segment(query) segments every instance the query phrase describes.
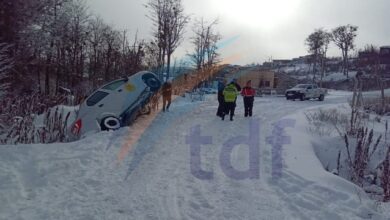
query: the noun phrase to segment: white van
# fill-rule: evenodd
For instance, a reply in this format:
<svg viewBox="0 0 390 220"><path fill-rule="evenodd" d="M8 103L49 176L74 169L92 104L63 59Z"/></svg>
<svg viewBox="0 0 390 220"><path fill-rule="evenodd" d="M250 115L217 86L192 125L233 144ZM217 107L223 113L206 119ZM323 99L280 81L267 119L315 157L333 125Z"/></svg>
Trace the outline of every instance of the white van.
<svg viewBox="0 0 390 220"><path fill-rule="evenodd" d="M132 123L139 112L149 101L150 97L160 89L161 83L155 74L147 71L143 71L135 74L134 75L113 81L101 87L94 92L82 102L76 119L71 126L71 133L74 138L78 138L85 133L92 131L111 130L120 128L122 126L126 126Z"/></svg>

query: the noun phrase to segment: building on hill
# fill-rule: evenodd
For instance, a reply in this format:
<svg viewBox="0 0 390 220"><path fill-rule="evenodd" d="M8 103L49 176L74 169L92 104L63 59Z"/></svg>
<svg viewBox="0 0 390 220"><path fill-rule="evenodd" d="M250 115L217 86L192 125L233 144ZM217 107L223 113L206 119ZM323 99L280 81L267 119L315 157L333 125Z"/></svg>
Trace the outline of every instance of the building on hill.
<svg viewBox="0 0 390 220"><path fill-rule="evenodd" d="M343 62L341 57L328 57L330 58L326 58L325 64L326 70L326 72L341 72L342 70L342 69Z"/></svg>
<svg viewBox="0 0 390 220"><path fill-rule="evenodd" d="M304 56L301 56L297 58L293 58L291 63L295 65L299 65L306 64L310 63L310 60L312 60L312 55L308 55Z"/></svg>
<svg viewBox="0 0 390 220"><path fill-rule="evenodd" d="M262 66L265 68L279 68L288 66L292 64L292 60L282 59L275 59L277 60L273 60L270 62L264 62Z"/></svg>
<svg viewBox="0 0 390 220"><path fill-rule="evenodd" d="M390 46L383 46L379 48L379 51L363 51L359 52L358 57L357 63L359 68L361 69L365 69L368 73L372 72L372 70L373 66L378 65L380 66L380 72L382 72L386 77L390 77Z"/></svg>
<svg viewBox="0 0 390 220"><path fill-rule="evenodd" d="M374 51L361 51L360 53L359 51L358 58L359 66L362 67L372 64L376 63L378 58L378 54Z"/></svg>
<svg viewBox="0 0 390 220"><path fill-rule="evenodd" d="M390 46L384 46L380 47L379 52L378 54L378 51L363 51L359 52L358 57L359 64L362 66L375 64L376 63L383 65L390 65Z"/></svg>
<svg viewBox="0 0 390 220"><path fill-rule="evenodd" d="M237 81L241 86L245 86L247 82L247 81L251 80L252 82L252 86L257 89L271 89L276 88L278 79L277 78L274 71L270 70L271 69L260 67L261 66L256 66L254 67L243 67L231 69L227 73L225 69L225 71L223 77L227 82L229 82L233 79L237 79Z"/></svg>
<svg viewBox="0 0 390 220"><path fill-rule="evenodd" d="M384 65L390 66L390 46L382 46L381 48L380 46L380 50L379 54L380 58L380 62L383 66Z"/></svg>

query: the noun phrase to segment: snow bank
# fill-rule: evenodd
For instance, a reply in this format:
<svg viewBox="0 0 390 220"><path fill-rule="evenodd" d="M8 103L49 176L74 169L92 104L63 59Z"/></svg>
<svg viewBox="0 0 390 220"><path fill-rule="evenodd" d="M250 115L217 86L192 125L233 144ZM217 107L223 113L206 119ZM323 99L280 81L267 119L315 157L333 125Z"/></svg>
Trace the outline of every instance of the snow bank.
<svg viewBox="0 0 390 220"><path fill-rule="evenodd" d="M333 82L342 81L353 78L355 77L357 72L356 71L352 71L348 73L348 79L347 76L343 74L345 73L340 72L326 73L326 74L323 79L324 82Z"/></svg>
<svg viewBox="0 0 390 220"><path fill-rule="evenodd" d="M307 189L304 189L302 199L306 196L313 197L314 201L326 202L333 210L333 212L341 215L345 214L344 219L353 219L357 217L348 216L346 213L350 212L363 219L384 219L379 212L373 211L377 209L374 203L361 188L347 181L342 178L327 172L315 153L313 146L313 137L307 132L308 124L305 116L302 111L293 115L288 116L287 118L296 120L296 125L294 129L288 129L287 133L292 137L292 143L290 147L286 148L284 153L287 169L303 178L301 179L302 183L306 184ZM331 215L322 217L329 219L336 219ZM311 194L305 192L314 189L315 189ZM345 212L347 208L349 212Z"/></svg>
<svg viewBox="0 0 390 220"><path fill-rule="evenodd" d="M77 112L79 108L79 106L72 106L58 105L60 106L56 106L49 109L48 112L50 112L50 115L54 115L56 110L60 114L61 114L63 122L65 122L66 118L67 115L70 114L68 119L67 120L67 124L69 127L71 123L75 121L77 116ZM44 127L45 125L45 118L47 117L47 113L43 113L45 114L37 115L34 119L34 125L37 127Z"/></svg>
<svg viewBox="0 0 390 220"><path fill-rule="evenodd" d="M293 64L295 65L280 68L279 71L281 71L287 73L299 73L304 74L311 71L311 66L308 64Z"/></svg>

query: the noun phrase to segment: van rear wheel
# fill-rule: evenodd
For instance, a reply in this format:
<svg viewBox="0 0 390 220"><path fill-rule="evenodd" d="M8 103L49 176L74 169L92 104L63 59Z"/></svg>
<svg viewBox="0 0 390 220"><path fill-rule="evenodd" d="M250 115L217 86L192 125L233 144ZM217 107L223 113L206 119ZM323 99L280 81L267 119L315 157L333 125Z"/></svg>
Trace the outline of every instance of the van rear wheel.
<svg viewBox="0 0 390 220"><path fill-rule="evenodd" d="M113 116L109 116L109 117L104 118L101 123L101 130L116 130L120 128L120 120L117 118Z"/></svg>
<svg viewBox="0 0 390 220"><path fill-rule="evenodd" d="M320 95L318 99L320 101L324 101L324 95Z"/></svg>

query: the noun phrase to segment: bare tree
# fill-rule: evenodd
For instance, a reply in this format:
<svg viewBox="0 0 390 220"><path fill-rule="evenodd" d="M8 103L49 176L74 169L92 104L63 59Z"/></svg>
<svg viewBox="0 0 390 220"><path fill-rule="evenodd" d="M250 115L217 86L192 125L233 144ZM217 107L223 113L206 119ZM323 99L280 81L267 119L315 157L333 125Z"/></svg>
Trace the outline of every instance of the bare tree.
<svg viewBox="0 0 390 220"><path fill-rule="evenodd" d="M132 45L130 45L125 34L123 36L123 46L122 57L123 69L120 71L129 74L133 74L141 69L142 69L143 64L143 60L145 56L145 41L143 40L139 40L138 37L138 33L136 33L133 41Z"/></svg>
<svg viewBox="0 0 390 220"><path fill-rule="evenodd" d="M321 48L320 47L321 61L321 72L320 83L320 87L322 87L323 83L323 78L325 73L326 67L327 54L329 46L331 39L332 34L324 30L323 40L323 44Z"/></svg>
<svg viewBox="0 0 390 220"><path fill-rule="evenodd" d="M384 197L383 201L385 202L389 202L390 200L390 146L388 146L386 156L383 162L382 163L382 168L381 183L382 187L384 190Z"/></svg>
<svg viewBox="0 0 390 220"><path fill-rule="evenodd" d="M317 29L306 38L305 42L308 48L309 53L312 55L313 71L313 82L316 82L317 65L321 63L321 85L322 87L322 82L324 71L324 65L326 57L326 54L329 46L330 40L330 34L326 31L322 29Z"/></svg>
<svg viewBox="0 0 390 220"><path fill-rule="evenodd" d="M9 81L15 90L34 91L50 96L58 92L59 88L80 89L80 87L86 87L85 91L90 91L90 81L93 87L126 73L131 74L141 69L144 62L145 53L144 48L144 41L137 38L132 42L126 33L115 29L106 24L100 18L91 18L84 0L15 0L11 1L0 1L0 42L7 46L6 57L13 60L12 74L8 74Z"/></svg>
<svg viewBox="0 0 390 220"><path fill-rule="evenodd" d="M144 64L150 69L156 70L159 68L160 62L159 52L159 48L155 41L151 41L145 44L145 53Z"/></svg>
<svg viewBox="0 0 390 220"><path fill-rule="evenodd" d="M361 121L362 117L361 113L361 109L363 106L363 94L362 96L363 84L362 73L360 70L356 75L353 82L354 82L354 86L352 99L350 104L351 106L350 130L349 133L350 135L354 135L356 133Z"/></svg>
<svg viewBox="0 0 390 220"><path fill-rule="evenodd" d="M354 49L355 48L354 41L357 35L357 32L358 28L359 27L348 24L349 25L340 26L332 30L332 40L336 45L342 51L343 65L343 72L348 78L349 64L349 59L348 54L349 56L349 51Z"/></svg>
<svg viewBox="0 0 390 220"><path fill-rule="evenodd" d="M221 38L220 34L216 32L215 27L218 23L218 18L208 24L202 17L200 20L196 20L193 29L194 35L192 38L192 43L194 47L194 50L189 56L196 67L198 71L199 70L206 67L211 67L219 62L218 57L220 56L217 52L218 46L217 48L217 43Z"/></svg>
<svg viewBox="0 0 390 220"><path fill-rule="evenodd" d="M58 63L56 62L60 52L58 49L64 35L67 31L67 29L64 30L68 23L69 19L67 11L68 4L70 3L70 0L46 0L45 4L42 4L41 14L37 19L37 21L35 25L37 30L35 32L36 34L32 40L36 42L41 46L41 50L39 54L40 58L43 62L38 65L43 66L44 78L44 82L45 94L48 95L51 93L51 81L53 72L58 72Z"/></svg>
<svg viewBox="0 0 390 220"><path fill-rule="evenodd" d="M359 61L359 66L364 69L368 72L373 74L376 78L377 84L381 91L381 110L380 114L384 114L386 105L385 100L385 91L384 93L385 87L384 83L385 81L383 75L383 70L380 63L381 63L380 58L380 53L379 48L373 45L366 45L364 49L359 51L360 54L363 54L363 57L360 57L358 61Z"/></svg>
<svg viewBox="0 0 390 220"><path fill-rule="evenodd" d="M17 42L21 39L20 31L25 29L28 26L35 21L35 20L39 15L40 10L43 6L48 0L16 0L8 1L2 0L0 3L0 39L3 42L11 44L14 48L13 49L17 48L18 46Z"/></svg>
<svg viewBox="0 0 390 220"><path fill-rule="evenodd" d="M66 50L64 47L62 51L68 51L69 64L70 70L68 70L68 75L70 75L71 80L67 82L73 87L84 77L84 70L86 54L86 41L88 38L88 27L89 15L87 11L87 7L82 0L75 0L67 5L66 12L69 20L68 24L66 24L67 28L61 28L63 29L67 29L69 30L65 37L65 39L61 41L66 43ZM58 88L59 80L61 76L57 73L56 92ZM56 63L60 63L62 59ZM61 58L58 55L57 58Z"/></svg>
<svg viewBox="0 0 390 220"><path fill-rule="evenodd" d="M10 47L11 46L5 43L0 43L0 97L1 97L6 94L10 87L10 78L9 80L11 70L12 70L14 62L9 56L9 52L8 51Z"/></svg>
<svg viewBox="0 0 390 220"><path fill-rule="evenodd" d="M11 1L0 1L0 42L6 43L8 45L7 56L14 61L14 68L12 69L12 73L10 77L10 82L15 90L25 85L31 84L30 78L27 73L31 72L29 64L33 59L32 54L34 54L38 51L33 51L30 46L31 42L28 42L30 30L33 24L35 24L43 11L43 7L48 0L15 0ZM26 81L30 83L25 83Z"/></svg>
<svg viewBox="0 0 390 220"><path fill-rule="evenodd" d="M92 88L96 86L97 80L102 74L102 64L101 60L103 55L104 48L103 47L103 32L106 27L103 21L100 17L95 17L89 22L88 31L89 33L87 41L88 59L89 63L88 74L89 80L92 84Z"/></svg>
<svg viewBox="0 0 390 220"><path fill-rule="evenodd" d="M184 12L184 8L182 4L182 0L151 0L147 3L146 7L150 9L150 18L155 26L154 35L156 44L157 43L159 50L159 66L164 67L166 59L166 62L167 67L166 71L169 77L171 58L172 55L182 41L184 32L186 26L189 21L189 17Z"/></svg>

